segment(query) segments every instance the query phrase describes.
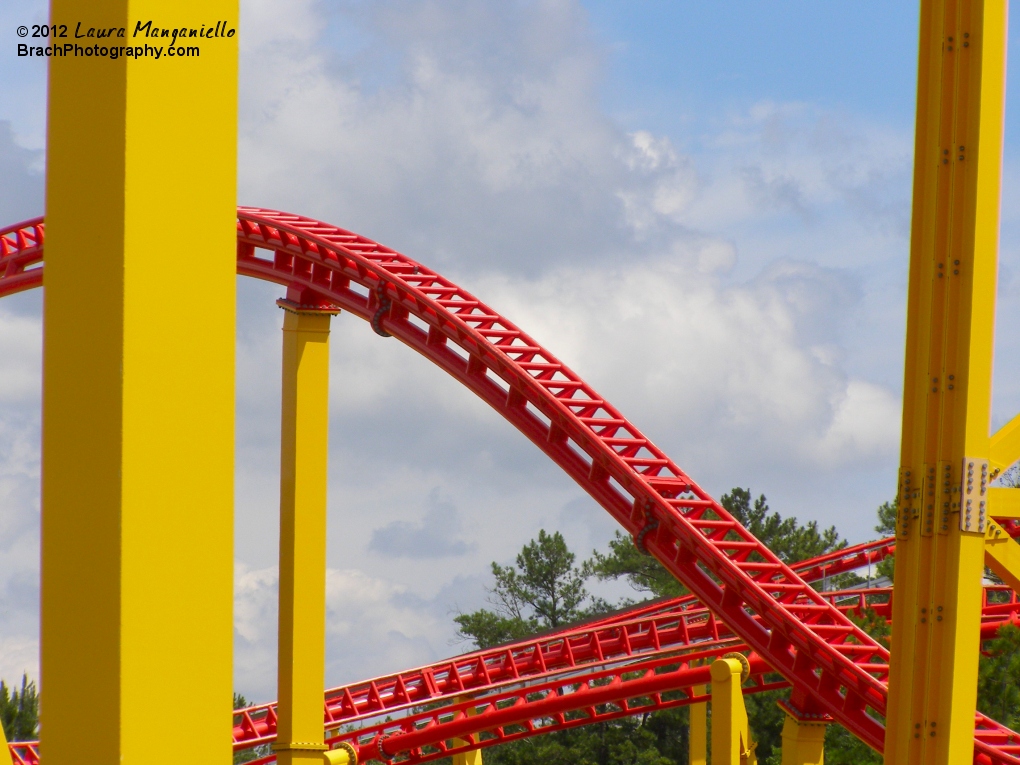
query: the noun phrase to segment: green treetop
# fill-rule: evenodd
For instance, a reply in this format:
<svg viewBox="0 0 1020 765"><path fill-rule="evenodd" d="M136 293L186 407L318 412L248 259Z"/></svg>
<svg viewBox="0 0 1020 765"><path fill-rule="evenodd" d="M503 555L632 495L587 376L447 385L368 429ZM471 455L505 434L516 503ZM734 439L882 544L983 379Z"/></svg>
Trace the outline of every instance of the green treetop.
<svg viewBox="0 0 1020 765"><path fill-rule="evenodd" d="M20 690L15 686L11 689L4 680L0 680L0 722L8 742L34 740L38 738L39 722L39 696L34 681L29 681L24 673Z"/></svg>
<svg viewBox="0 0 1020 765"><path fill-rule="evenodd" d="M503 566L495 562L490 565L495 583L488 591L490 603L496 610L482 609L455 617L460 637L472 640L478 647L484 648L551 629L556 629L577 621L592 611L582 607L591 598L584 584L589 575L587 565L575 566L576 558L559 532L549 534L541 529L538 538L525 545L516 557L515 565Z"/></svg>

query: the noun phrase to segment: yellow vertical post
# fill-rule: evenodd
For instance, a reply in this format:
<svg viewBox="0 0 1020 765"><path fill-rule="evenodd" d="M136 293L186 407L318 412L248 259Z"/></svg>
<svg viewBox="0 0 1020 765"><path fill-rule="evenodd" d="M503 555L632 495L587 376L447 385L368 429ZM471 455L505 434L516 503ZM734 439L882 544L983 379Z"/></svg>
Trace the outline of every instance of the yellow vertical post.
<svg viewBox="0 0 1020 765"><path fill-rule="evenodd" d="M0 726L0 765L13 765L13 758L11 754L9 745L6 739L2 726Z"/></svg>
<svg viewBox="0 0 1020 765"><path fill-rule="evenodd" d="M41 686L45 688L41 750L48 765L79 763L175 763L181 758L179 746L153 746L153 702L188 711L187 750L203 762L228 762L231 755L237 56L238 1L234 0L52 0L49 22L115 31L109 38L64 39L72 48L49 60L42 425ZM216 25L224 34L199 42L200 55L169 57L167 39L131 38L136 22L175 29ZM125 57L121 46L161 46L162 56Z"/></svg>
<svg viewBox="0 0 1020 765"><path fill-rule="evenodd" d="M1007 0L922 0L918 93L899 503L891 663L885 746L885 762L948 765L972 760L981 606L981 585L987 505L991 379L1002 151Z"/></svg>
<svg viewBox="0 0 1020 765"><path fill-rule="evenodd" d="M284 309L281 454L281 503L278 674L278 734L273 748L280 764L323 762L324 740L325 605L329 331L332 308L301 300L299 293L277 303Z"/></svg>
<svg viewBox="0 0 1020 765"><path fill-rule="evenodd" d="M452 765L483 765L483 760L482 751L479 749L456 754L452 758Z"/></svg>
<svg viewBox="0 0 1020 765"><path fill-rule="evenodd" d="M799 720L787 713L782 732L782 765L824 765L824 743L827 724L824 722Z"/></svg>
<svg viewBox="0 0 1020 765"><path fill-rule="evenodd" d="M452 758L452 765L483 765L482 751L479 749L456 754ZM469 706L466 713L469 717L477 714L477 708L474 706ZM455 738L455 742L460 742L464 740ZM472 741L477 740L472 737Z"/></svg>
<svg viewBox="0 0 1020 765"><path fill-rule="evenodd" d="M755 761L754 746L751 741L741 686L741 676L745 666L735 658L721 658L711 664L712 690L711 696L712 702L712 765L754 765Z"/></svg>
<svg viewBox="0 0 1020 765"><path fill-rule="evenodd" d="M689 765L707 765L707 702L692 704L689 708ZM695 695L700 695L706 692L705 686L694 686L691 691Z"/></svg>

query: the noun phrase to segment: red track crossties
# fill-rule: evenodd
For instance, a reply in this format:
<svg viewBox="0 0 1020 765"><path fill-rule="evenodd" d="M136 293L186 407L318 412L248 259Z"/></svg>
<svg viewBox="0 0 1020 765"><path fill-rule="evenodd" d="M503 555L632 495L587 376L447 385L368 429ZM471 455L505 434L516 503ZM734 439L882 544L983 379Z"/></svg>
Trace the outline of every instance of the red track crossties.
<svg viewBox="0 0 1020 765"><path fill-rule="evenodd" d="M432 361L485 401L548 455L770 666L792 685L806 712L829 715L879 752L883 746L888 653L745 529L604 398L521 329L470 294L427 267L362 236L305 217L244 206L237 213L237 272L285 285L297 295L329 302L369 322L374 318L383 330ZM40 285L43 238L41 219L0 232L0 295ZM1020 764L1008 744L1017 734L982 718L989 732L975 740L976 753L985 761Z"/></svg>

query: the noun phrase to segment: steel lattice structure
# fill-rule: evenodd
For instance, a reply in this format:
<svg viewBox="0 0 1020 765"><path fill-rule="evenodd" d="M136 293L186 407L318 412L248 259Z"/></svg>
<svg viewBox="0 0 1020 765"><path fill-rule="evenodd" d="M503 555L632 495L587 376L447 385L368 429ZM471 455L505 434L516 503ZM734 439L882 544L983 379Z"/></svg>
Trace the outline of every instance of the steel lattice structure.
<svg viewBox="0 0 1020 765"><path fill-rule="evenodd" d="M245 206L237 212L237 273L286 285L369 321L377 332L397 338L454 377L516 427L580 485L732 631L758 659L792 686L802 713L830 716L876 750L883 750L884 729L879 719L886 711L888 652L858 627L828 598L764 546L593 388L517 326L461 288L425 266L367 238L309 218ZM652 672L632 681L622 679L629 669L560 680L529 712L530 720L557 715L566 688L584 684L578 703L584 708L662 693L681 682ZM42 285L44 226L40 218L0 231L0 296ZM422 730L404 730L394 745L401 751L419 751L433 734L443 740L516 722L513 700L507 708L493 702L468 720L466 713L449 723L436 718ZM1015 733L979 715L975 760L990 763L1020 763ZM626 704L620 714L633 713Z"/></svg>
<svg viewBox="0 0 1020 765"><path fill-rule="evenodd" d="M468 738L456 743L438 738L408 754L397 752L394 759L422 762L523 737L709 700L697 687L707 682L705 672L709 661L731 652L747 650L711 613L697 607L649 618L628 618L645 609L639 608L539 639L527 640L486 651L477 651L432 665L328 690L325 695L325 727L332 743L343 741L356 745L366 760L376 756L382 736L384 750L401 745L403 735L433 723L469 725ZM237 750L275 741L275 703L237 710L234 738ZM991 638L1003 624L1020 622L1020 603L1012 589L1002 586L986 588L982 639ZM891 611L891 587L831 592L824 595L843 612L859 611L867 607L886 617ZM501 708L516 700L515 721L479 732L476 715L462 720L461 712L478 710L481 701ZM754 659L745 695L786 687L786 682L765 678L771 672L764 663ZM603 709L589 709L585 696L575 696L581 680L595 688L616 682ZM38 765L38 742L19 742L10 746L17 765ZM553 689L562 697L558 712L549 717L546 700ZM337 734L338 727L364 723L359 729ZM685 631L679 624L681 619L694 626ZM403 713L396 721L379 719ZM255 762L272 762L272 754Z"/></svg>

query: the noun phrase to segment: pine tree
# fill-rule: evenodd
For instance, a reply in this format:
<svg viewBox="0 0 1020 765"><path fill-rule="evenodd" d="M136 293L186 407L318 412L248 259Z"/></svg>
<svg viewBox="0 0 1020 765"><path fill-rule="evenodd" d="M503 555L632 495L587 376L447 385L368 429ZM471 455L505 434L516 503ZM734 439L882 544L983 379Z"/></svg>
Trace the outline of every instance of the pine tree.
<svg viewBox="0 0 1020 765"><path fill-rule="evenodd" d="M23 675L20 691L15 685L13 689L0 679L0 722L8 741L23 741L37 739L39 727L39 696L34 681L28 681L27 673Z"/></svg>
<svg viewBox="0 0 1020 765"><path fill-rule="evenodd" d="M599 608L598 602L592 601L584 585L590 574L588 565L575 566L576 556L568 548L560 532L549 534L541 530L538 537L525 545L516 557L515 565L503 566L495 562L490 564L495 584L488 591L490 604L495 607L495 611L484 609L455 617L460 638L472 640L481 649L550 629L555 629L577 621L592 611L583 607L586 601L591 601L593 607Z"/></svg>
<svg viewBox="0 0 1020 765"><path fill-rule="evenodd" d="M996 637L986 643L980 660L978 690L978 710L1006 726L1015 729L1020 722L1020 628L1007 623L997 631Z"/></svg>

